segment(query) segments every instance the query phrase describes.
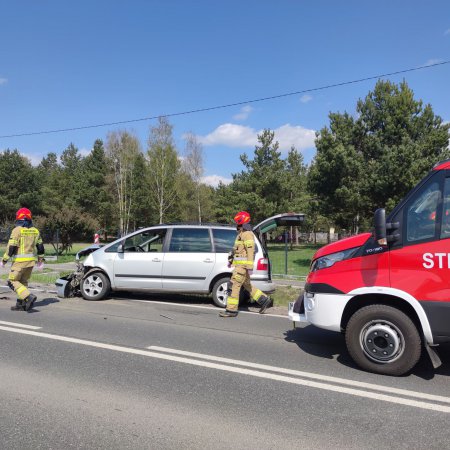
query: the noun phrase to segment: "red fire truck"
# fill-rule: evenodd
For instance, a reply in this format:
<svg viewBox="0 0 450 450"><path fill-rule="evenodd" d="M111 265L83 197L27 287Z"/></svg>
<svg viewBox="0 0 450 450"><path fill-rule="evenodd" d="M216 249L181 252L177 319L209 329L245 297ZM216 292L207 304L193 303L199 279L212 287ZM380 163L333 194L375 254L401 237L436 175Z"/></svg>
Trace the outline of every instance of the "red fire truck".
<svg viewBox="0 0 450 450"><path fill-rule="evenodd" d="M390 375L401 375L411 370L419 360L423 347L427 351L435 368L441 363L434 346L450 341L450 160L436 164L432 171L399 203L386 219L384 208L375 212L375 228L373 233L364 233L324 246L315 253L303 293L296 302L289 305L289 318L295 322L306 322L321 328L343 332L348 350L355 363L367 371Z"/></svg>

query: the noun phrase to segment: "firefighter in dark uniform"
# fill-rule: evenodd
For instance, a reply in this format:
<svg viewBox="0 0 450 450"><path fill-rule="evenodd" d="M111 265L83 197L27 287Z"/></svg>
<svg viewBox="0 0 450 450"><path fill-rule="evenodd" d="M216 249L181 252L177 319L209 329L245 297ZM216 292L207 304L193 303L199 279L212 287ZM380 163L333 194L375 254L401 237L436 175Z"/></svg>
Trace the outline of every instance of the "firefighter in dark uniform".
<svg viewBox="0 0 450 450"><path fill-rule="evenodd" d="M220 317L236 317L238 313L239 297L241 287L248 291L252 302L256 302L260 307L259 313L264 313L266 309L272 306L273 302L271 298L251 285L250 278L253 270L255 241L250 223L250 216L248 212L240 211L234 218L237 225L238 234L232 251L229 257L229 266L235 266L231 278L231 291L228 296L226 310L219 313Z"/></svg>
<svg viewBox="0 0 450 450"><path fill-rule="evenodd" d="M1 262L1 266L4 267L8 260L12 258L12 263L8 278L8 286L16 293L17 297L16 305L11 307L11 310L18 311L22 310L27 311L31 310L37 297L28 291L28 282L37 259L40 269L43 265L44 257L44 246L38 230L32 224L32 215L30 210L26 208L20 208L16 214L16 225L11 234L5 253Z"/></svg>

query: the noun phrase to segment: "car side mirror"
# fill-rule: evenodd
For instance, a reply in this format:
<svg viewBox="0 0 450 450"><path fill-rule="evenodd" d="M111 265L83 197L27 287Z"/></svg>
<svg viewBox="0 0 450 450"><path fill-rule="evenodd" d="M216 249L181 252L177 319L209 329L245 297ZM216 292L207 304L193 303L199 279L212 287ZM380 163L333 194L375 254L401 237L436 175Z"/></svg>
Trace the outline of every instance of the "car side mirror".
<svg viewBox="0 0 450 450"><path fill-rule="evenodd" d="M118 245L117 249L117 253L124 253L124 246L122 243Z"/></svg>
<svg viewBox="0 0 450 450"><path fill-rule="evenodd" d="M380 208L375 211L374 218L374 235L375 239L379 245L387 246L386 229L386 216L384 208Z"/></svg>

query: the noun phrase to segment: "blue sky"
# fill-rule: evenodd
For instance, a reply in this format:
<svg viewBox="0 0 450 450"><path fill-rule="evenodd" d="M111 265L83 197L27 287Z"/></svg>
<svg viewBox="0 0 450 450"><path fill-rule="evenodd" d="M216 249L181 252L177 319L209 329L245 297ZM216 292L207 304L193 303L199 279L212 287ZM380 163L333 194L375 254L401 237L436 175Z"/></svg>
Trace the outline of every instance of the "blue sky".
<svg viewBox="0 0 450 450"><path fill-rule="evenodd" d="M366 2L356 1L232 0L222 1L142 0L38 1L11 2L0 0L0 136L88 126L182 112L284 94L450 60L450 2L408 0ZM274 130L284 155L292 145L304 154L307 164L314 155L314 132L328 124L328 112L355 112L356 102L374 88L376 79L350 85L199 113L170 117L178 150L183 155L185 133L193 132L203 144L206 181L213 184L243 170L239 157L242 153L253 154L257 133L266 128ZM49 152L61 153L71 142L87 155L97 137L105 141L109 131L127 130L137 134L145 151L149 130L157 121L149 120L120 125L19 137L0 138L0 150L17 149L36 163ZM450 68L449 64L389 77L394 83L406 79L418 99L431 104L435 112L446 121L450 121Z"/></svg>

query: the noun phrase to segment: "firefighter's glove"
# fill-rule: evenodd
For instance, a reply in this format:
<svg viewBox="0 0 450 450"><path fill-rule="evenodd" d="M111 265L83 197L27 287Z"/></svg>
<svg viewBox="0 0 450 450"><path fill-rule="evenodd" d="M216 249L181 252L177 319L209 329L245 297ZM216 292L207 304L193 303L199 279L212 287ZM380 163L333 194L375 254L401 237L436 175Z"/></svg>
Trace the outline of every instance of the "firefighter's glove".
<svg viewBox="0 0 450 450"><path fill-rule="evenodd" d="M233 252L230 252L228 255L228 262L227 267L230 268L232 267L234 258L233 256Z"/></svg>
<svg viewBox="0 0 450 450"><path fill-rule="evenodd" d="M2 259L0 263L0 267L3 268L5 267L7 261L6 261Z"/></svg>
<svg viewBox="0 0 450 450"><path fill-rule="evenodd" d="M40 262L39 260L37 264L36 265L36 270L41 271L43 270L44 266L44 262L42 259Z"/></svg>

